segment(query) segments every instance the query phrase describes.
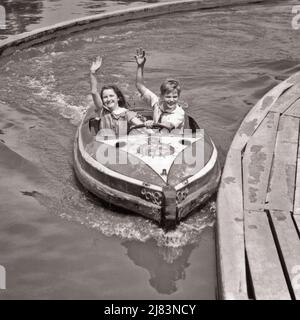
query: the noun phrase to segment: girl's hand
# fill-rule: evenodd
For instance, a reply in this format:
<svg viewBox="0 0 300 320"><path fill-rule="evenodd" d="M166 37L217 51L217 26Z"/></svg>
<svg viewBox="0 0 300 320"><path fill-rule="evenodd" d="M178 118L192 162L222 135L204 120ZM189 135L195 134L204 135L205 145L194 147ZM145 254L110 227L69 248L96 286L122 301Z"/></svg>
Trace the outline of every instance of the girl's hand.
<svg viewBox="0 0 300 320"><path fill-rule="evenodd" d="M140 48L136 50L136 53L135 58L138 65L141 66L145 64L146 60L145 54L145 50L144 50L141 48Z"/></svg>
<svg viewBox="0 0 300 320"><path fill-rule="evenodd" d="M101 56L97 56L95 61L93 61L91 66L90 69L91 73L96 73L99 68L101 67L102 63L102 58Z"/></svg>

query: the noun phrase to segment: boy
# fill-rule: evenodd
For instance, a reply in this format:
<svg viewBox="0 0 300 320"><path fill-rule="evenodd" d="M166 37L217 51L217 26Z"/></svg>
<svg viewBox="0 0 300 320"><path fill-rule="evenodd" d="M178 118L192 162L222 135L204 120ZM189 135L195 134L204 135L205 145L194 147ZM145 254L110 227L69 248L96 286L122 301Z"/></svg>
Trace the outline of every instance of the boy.
<svg viewBox="0 0 300 320"><path fill-rule="evenodd" d="M178 129L183 130L184 123L185 113L183 109L179 103L179 98L181 90L178 80L170 79L164 81L160 87L160 98L155 94L144 85L143 73L144 71L144 65L146 61L145 52L142 48L137 49L137 53L135 57L137 63L136 86L138 90L141 94L143 99L153 108L153 121L146 121L147 126L150 126L154 123L160 123L166 126L170 130L174 129Z"/></svg>

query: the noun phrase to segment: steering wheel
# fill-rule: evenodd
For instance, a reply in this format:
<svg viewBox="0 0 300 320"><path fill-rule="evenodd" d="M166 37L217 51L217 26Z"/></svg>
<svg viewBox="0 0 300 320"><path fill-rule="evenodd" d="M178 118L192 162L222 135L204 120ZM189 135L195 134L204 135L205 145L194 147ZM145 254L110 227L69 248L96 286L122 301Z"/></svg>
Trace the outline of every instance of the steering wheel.
<svg viewBox="0 0 300 320"><path fill-rule="evenodd" d="M169 128L168 126L158 123L156 123L151 126L151 129L167 129L170 133L173 128ZM127 134L128 134L133 130L143 128L147 126L144 124L138 124L140 125L131 126L133 127L129 128Z"/></svg>

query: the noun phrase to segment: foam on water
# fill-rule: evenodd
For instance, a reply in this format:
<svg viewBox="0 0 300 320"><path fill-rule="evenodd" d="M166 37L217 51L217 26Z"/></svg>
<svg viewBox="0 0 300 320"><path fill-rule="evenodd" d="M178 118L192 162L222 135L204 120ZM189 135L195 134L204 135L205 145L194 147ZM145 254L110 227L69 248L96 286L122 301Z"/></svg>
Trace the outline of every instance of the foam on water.
<svg viewBox="0 0 300 320"><path fill-rule="evenodd" d="M72 195L70 199L64 198L60 206L55 205L55 214L58 214L61 218L81 224L86 227L95 230L108 237L116 237L122 240L133 240L145 243L150 240L154 240L158 246L164 253L166 260L175 259L182 253L182 250L185 246L199 242L202 233L205 228L214 226L216 207L214 201L210 201L200 210L191 214L187 219L181 222L174 231L166 232L155 223L142 217L131 214L123 214L117 211L111 211L110 209L101 207L99 203L93 203L89 200L90 196L87 197L82 194L77 196ZM77 206L81 205L81 209Z"/></svg>
<svg viewBox="0 0 300 320"><path fill-rule="evenodd" d="M50 104L52 110L56 110L63 118L69 119L71 123L77 126L79 124L87 110L91 106L92 102L91 97L88 96L86 99L86 105L75 105L68 102L68 101L73 100L71 96L53 90L53 86L56 81L54 74L50 74L47 76L43 76L41 80L34 78L25 76L26 83L29 88L33 89L34 95L41 97L45 102L44 108L45 107Z"/></svg>

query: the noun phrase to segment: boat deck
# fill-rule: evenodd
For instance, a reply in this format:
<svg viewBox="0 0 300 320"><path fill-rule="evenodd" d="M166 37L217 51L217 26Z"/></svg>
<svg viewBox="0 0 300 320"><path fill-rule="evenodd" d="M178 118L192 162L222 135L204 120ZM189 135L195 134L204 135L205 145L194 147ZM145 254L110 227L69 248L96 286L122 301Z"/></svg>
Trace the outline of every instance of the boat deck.
<svg viewBox="0 0 300 320"><path fill-rule="evenodd" d="M228 153L219 189L217 203L217 236L220 297L224 299L300 299L300 155L299 132L300 108L300 73L298 73L278 85L265 95L253 108L246 117L235 136Z"/></svg>

